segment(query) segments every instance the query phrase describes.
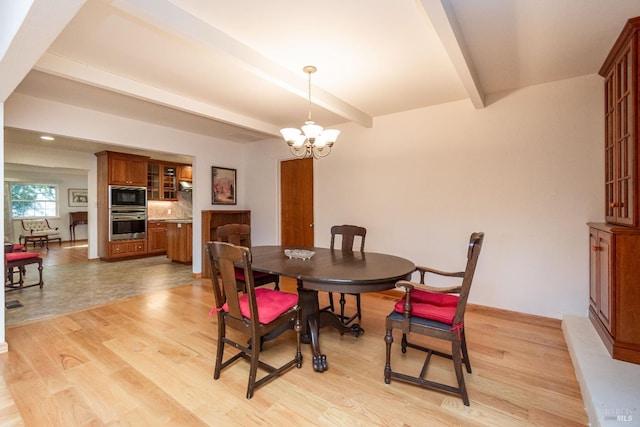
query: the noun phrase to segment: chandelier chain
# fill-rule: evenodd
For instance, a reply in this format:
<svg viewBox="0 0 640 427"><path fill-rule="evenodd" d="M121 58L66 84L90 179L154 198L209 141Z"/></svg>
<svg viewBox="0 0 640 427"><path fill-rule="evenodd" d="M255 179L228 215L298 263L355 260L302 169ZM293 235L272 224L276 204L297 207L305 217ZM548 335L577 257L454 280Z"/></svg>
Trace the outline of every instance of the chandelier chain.
<svg viewBox="0 0 640 427"><path fill-rule="evenodd" d="M312 71L308 71L308 121L312 121L311 114L311 75Z"/></svg>

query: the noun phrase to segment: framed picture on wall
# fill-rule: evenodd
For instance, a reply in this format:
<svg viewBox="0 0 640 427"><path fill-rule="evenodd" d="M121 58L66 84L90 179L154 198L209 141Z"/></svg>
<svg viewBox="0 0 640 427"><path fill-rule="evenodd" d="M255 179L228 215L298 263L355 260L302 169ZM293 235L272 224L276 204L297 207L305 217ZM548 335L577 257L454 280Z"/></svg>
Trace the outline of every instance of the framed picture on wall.
<svg viewBox="0 0 640 427"><path fill-rule="evenodd" d="M221 167L212 166L212 204L225 205L236 205L237 201L237 192L236 169L225 168Z"/></svg>
<svg viewBox="0 0 640 427"><path fill-rule="evenodd" d="M88 189L80 189L68 188L68 206L73 207L84 207L88 206Z"/></svg>

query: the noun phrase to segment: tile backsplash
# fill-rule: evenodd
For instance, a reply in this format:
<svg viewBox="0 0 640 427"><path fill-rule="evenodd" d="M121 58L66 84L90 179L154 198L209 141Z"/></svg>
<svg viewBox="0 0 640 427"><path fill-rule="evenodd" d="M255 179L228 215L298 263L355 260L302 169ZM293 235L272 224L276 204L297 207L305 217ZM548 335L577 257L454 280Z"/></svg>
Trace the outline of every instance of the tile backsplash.
<svg viewBox="0 0 640 427"><path fill-rule="evenodd" d="M183 219L192 218L192 193L185 191L178 191L178 201L156 201L152 200L148 202L148 219Z"/></svg>

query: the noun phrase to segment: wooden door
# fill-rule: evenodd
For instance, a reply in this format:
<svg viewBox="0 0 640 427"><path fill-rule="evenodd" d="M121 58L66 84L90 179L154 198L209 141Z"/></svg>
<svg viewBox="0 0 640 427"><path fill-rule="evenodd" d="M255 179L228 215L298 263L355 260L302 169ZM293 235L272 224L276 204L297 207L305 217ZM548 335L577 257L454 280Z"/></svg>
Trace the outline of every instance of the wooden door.
<svg viewBox="0 0 640 427"><path fill-rule="evenodd" d="M612 288L614 281L612 274L614 270L612 263L613 259L612 246L612 234L600 231L598 234L598 260L599 274L598 278L599 282L599 290L598 313L604 325L614 337L616 332L612 317L614 313L613 304L615 296L613 295Z"/></svg>
<svg viewBox="0 0 640 427"><path fill-rule="evenodd" d="M590 305L596 314L599 312L600 292L600 277L599 262L598 231L593 228L589 228L589 235L590 249L589 253L590 275L590 288L589 292L590 300Z"/></svg>
<svg viewBox="0 0 640 427"><path fill-rule="evenodd" d="M314 245L314 218L313 195L313 159L295 159L281 162L281 245L293 247L310 247Z"/></svg>

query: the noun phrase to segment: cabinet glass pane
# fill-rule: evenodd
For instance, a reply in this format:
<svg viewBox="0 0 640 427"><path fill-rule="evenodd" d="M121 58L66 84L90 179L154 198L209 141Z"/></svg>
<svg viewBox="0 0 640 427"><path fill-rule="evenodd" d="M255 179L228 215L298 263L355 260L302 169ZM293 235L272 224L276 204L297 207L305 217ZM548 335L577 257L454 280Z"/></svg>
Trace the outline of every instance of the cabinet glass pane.
<svg viewBox="0 0 640 427"><path fill-rule="evenodd" d="M613 73L610 73L605 82L605 104L607 112L608 113L613 110L615 104L614 93L614 82Z"/></svg>
<svg viewBox="0 0 640 427"><path fill-rule="evenodd" d="M625 60L625 65L626 65L624 78L625 80L625 92L627 93L632 90L632 80L633 72L632 65L633 63L631 50L629 50L626 55Z"/></svg>
<svg viewBox="0 0 640 427"><path fill-rule="evenodd" d="M177 171L176 167L172 166L163 166L163 199L177 199L177 177L176 173Z"/></svg>
<svg viewBox="0 0 640 427"><path fill-rule="evenodd" d="M148 168L147 193L148 191L147 197L150 199L160 199L160 168L158 164L149 163Z"/></svg>

